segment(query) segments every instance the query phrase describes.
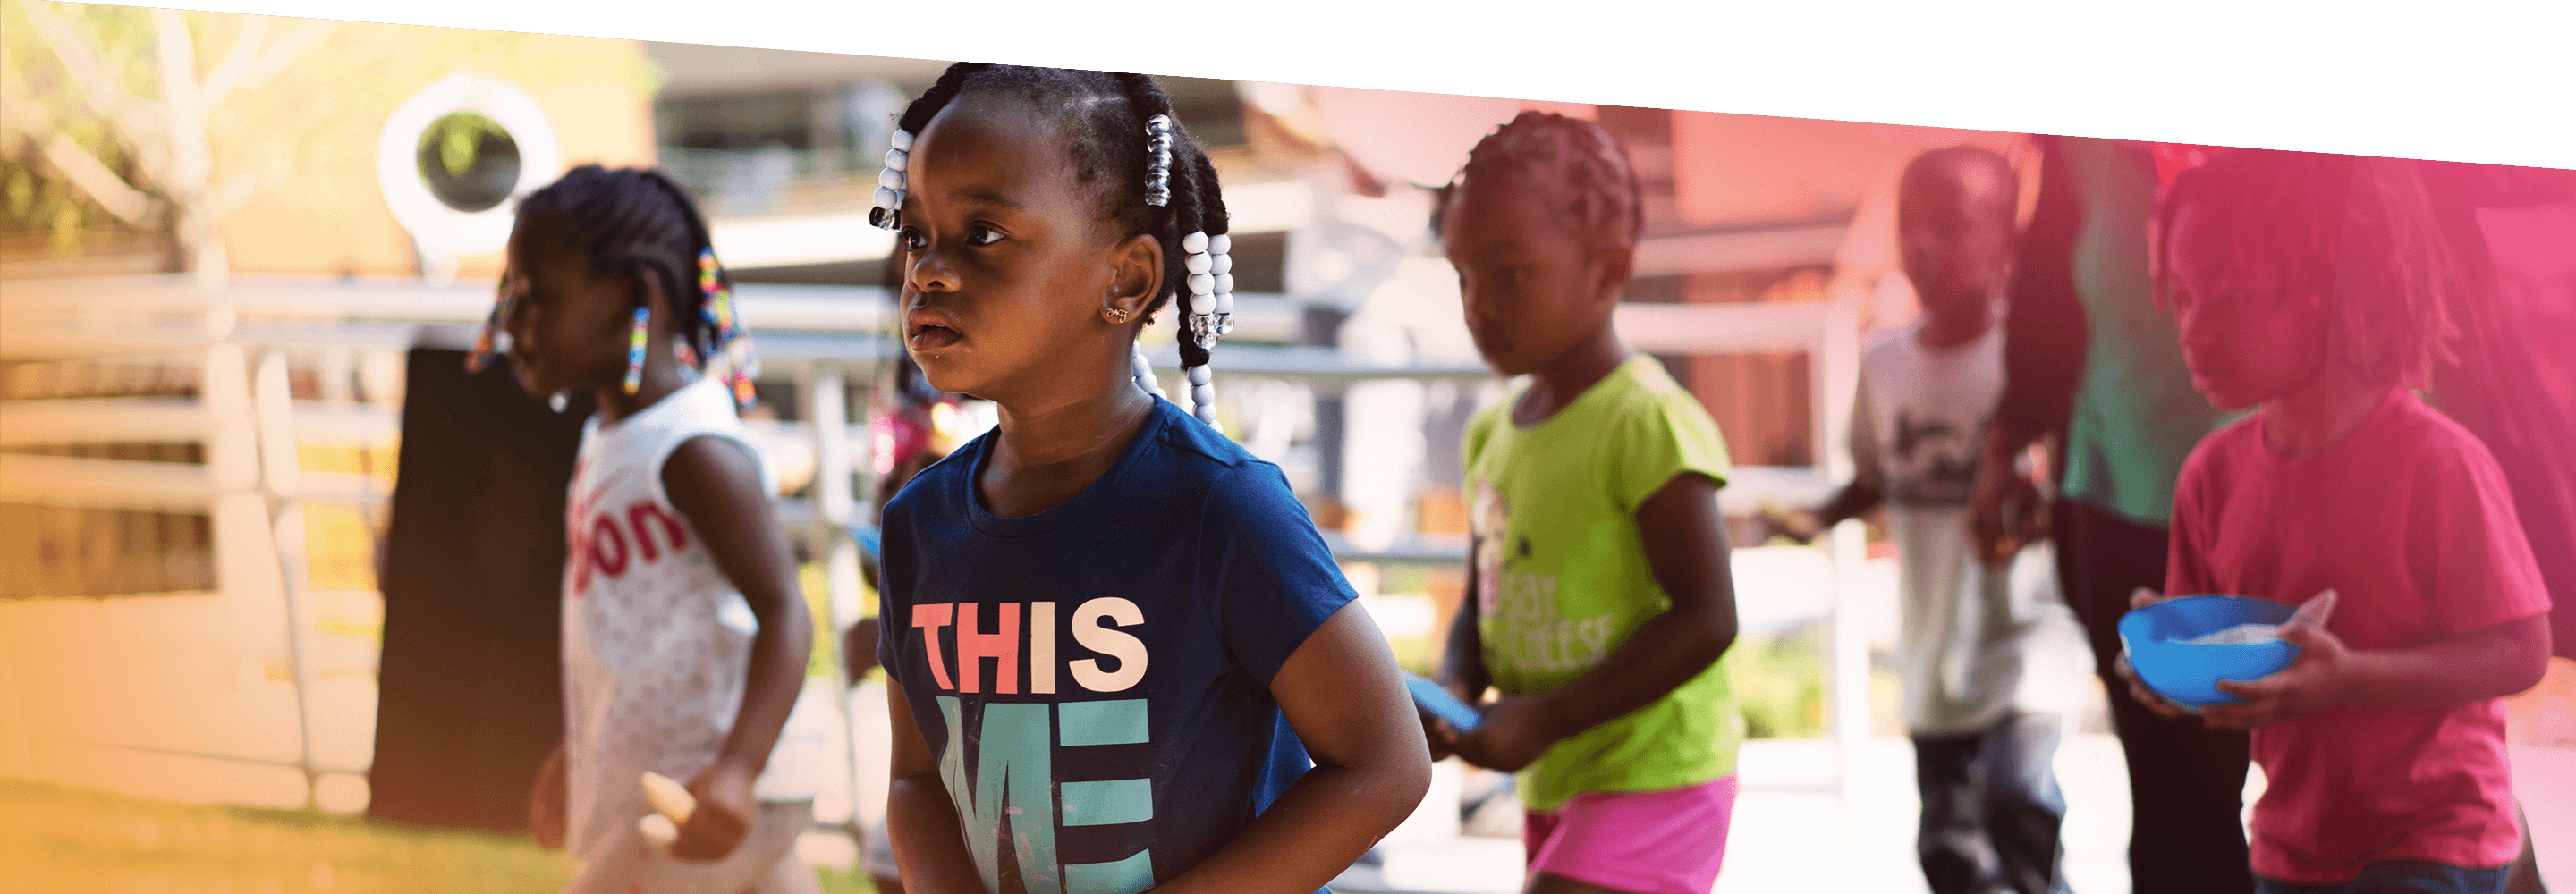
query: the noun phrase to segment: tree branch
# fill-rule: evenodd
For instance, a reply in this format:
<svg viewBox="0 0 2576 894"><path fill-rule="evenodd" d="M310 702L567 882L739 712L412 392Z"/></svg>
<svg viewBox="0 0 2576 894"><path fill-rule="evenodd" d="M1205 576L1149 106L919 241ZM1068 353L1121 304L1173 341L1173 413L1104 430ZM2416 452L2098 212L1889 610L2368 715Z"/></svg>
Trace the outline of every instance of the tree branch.
<svg viewBox="0 0 2576 894"><path fill-rule="evenodd" d="M245 203L257 193L259 177L256 171L243 171L228 179L223 186L212 192L206 200L202 215L210 226L218 222L226 215Z"/></svg>
<svg viewBox="0 0 2576 894"><path fill-rule="evenodd" d="M42 40L60 61L83 100L99 115L116 120L121 127L131 128L141 119L149 119L142 111L150 103L126 90L109 75L93 47L94 42L76 25L55 14L48 0L34 0L19 5Z"/></svg>
<svg viewBox="0 0 2576 894"><path fill-rule="evenodd" d="M332 32L338 23L325 20L302 20L295 30L270 44L268 49L243 71L237 86L245 88L258 88L274 78L298 57L318 44Z"/></svg>
<svg viewBox="0 0 2576 894"><path fill-rule="evenodd" d="M130 187L114 172L78 146L68 135L57 133L43 144L43 152L47 160L57 167L73 185L88 195L102 207L125 223L137 225L144 224L152 202L147 195Z"/></svg>
<svg viewBox="0 0 2576 894"><path fill-rule="evenodd" d="M75 24L57 15L48 0L17 3L47 47L52 51L83 100L94 113L113 122L125 142L135 149L145 169L157 179L167 170L166 132L159 119L158 103L134 95L108 74L93 48L94 42Z"/></svg>
<svg viewBox="0 0 2576 894"><path fill-rule="evenodd" d="M46 159L62 172L72 185L113 215L130 224L142 224L150 212L151 198L130 185L56 126L48 109L30 96L14 70L0 71L0 104L5 104L12 112L0 118L0 141L11 142L22 139L37 143Z"/></svg>
<svg viewBox="0 0 2576 894"><path fill-rule="evenodd" d="M210 107L219 104L240 80L244 70L253 62L266 32L269 20L267 16L254 16L247 19L223 58L205 78L202 89L206 104Z"/></svg>

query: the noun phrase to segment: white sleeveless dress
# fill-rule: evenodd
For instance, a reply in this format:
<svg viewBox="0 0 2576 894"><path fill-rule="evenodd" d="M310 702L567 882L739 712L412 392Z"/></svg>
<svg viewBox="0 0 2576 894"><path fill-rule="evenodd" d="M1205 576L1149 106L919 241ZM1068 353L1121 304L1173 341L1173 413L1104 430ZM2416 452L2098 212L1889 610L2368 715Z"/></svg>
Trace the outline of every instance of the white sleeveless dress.
<svg viewBox="0 0 2576 894"><path fill-rule="evenodd" d="M594 419L583 438L569 493L562 630L568 783L568 850L589 860L651 810L638 781L650 769L685 784L713 762L744 698L756 617L661 486L662 464L682 443L704 436L732 440L752 452L761 471L763 494L775 493L775 472L757 445L745 436L728 391L715 378L702 378L632 416L605 426ZM763 802L811 801L815 794L829 722L799 702L754 789Z"/></svg>

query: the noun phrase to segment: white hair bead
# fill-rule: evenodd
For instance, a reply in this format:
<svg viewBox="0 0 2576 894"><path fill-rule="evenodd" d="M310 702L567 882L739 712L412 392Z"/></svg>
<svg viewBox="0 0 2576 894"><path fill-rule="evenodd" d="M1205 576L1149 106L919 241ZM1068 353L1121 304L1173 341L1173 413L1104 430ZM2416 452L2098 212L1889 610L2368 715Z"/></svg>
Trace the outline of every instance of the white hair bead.
<svg viewBox="0 0 2576 894"><path fill-rule="evenodd" d="M890 210L898 208L901 203L901 195L896 190L880 186L874 193L874 203L876 207Z"/></svg>
<svg viewBox="0 0 2576 894"><path fill-rule="evenodd" d="M885 157L885 167L899 171L907 170L908 162L908 152L903 149L889 149Z"/></svg>
<svg viewBox="0 0 2576 894"><path fill-rule="evenodd" d="M1194 294L1206 294L1214 291L1215 282L1214 277L1206 274L1196 274L1189 277L1188 288Z"/></svg>
<svg viewBox="0 0 2576 894"><path fill-rule="evenodd" d="M890 144L894 150L908 151L913 147L914 135L908 131L899 129L891 135Z"/></svg>
<svg viewBox="0 0 2576 894"><path fill-rule="evenodd" d="M1194 231L1183 238L1182 244L1185 251L1194 254L1206 252L1210 246L1210 237L1202 231Z"/></svg>
<svg viewBox="0 0 2576 894"><path fill-rule="evenodd" d="M1193 253L1186 256L1185 264L1191 274L1207 274L1211 272L1212 263L1210 257L1205 253Z"/></svg>
<svg viewBox="0 0 2576 894"><path fill-rule="evenodd" d="M879 183L881 187L898 190L904 189L907 185L905 172L892 168L885 168L880 171Z"/></svg>
<svg viewBox="0 0 2576 894"><path fill-rule="evenodd" d="M1211 368L1205 364L1189 367L1187 374L1188 380L1195 386L1205 386L1210 384L1212 380Z"/></svg>
<svg viewBox="0 0 2576 894"><path fill-rule="evenodd" d="M1215 407L1208 405L1201 405L1195 412L1195 417L1214 428L1218 424Z"/></svg>
<svg viewBox="0 0 2576 894"><path fill-rule="evenodd" d="M1153 375L1153 370L1147 358L1141 353L1132 355L1131 368L1133 374L1142 379L1151 379Z"/></svg>
<svg viewBox="0 0 2576 894"><path fill-rule="evenodd" d="M1212 405L1214 401L1214 392L1213 385L1209 383L1194 383L1191 389L1194 402L1203 407Z"/></svg>
<svg viewBox="0 0 2576 894"><path fill-rule="evenodd" d="M1207 272L1222 275L1230 273L1233 265L1230 254L1222 253L1212 253L1211 269Z"/></svg>
<svg viewBox="0 0 2576 894"><path fill-rule="evenodd" d="M1226 293L1234 291L1235 280L1230 273L1220 273L1213 276L1213 291L1220 293Z"/></svg>
<svg viewBox="0 0 2576 894"><path fill-rule="evenodd" d="M1226 254L1230 252L1231 242L1229 235L1219 234L1210 239L1208 247L1212 254Z"/></svg>
<svg viewBox="0 0 2576 894"><path fill-rule="evenodd" d="M1212 301L1213 306L1210 312L1221 315L1231 315L1234 308L1234 295L1229 291L1215 292Z"/></svg>
<svg viewBox="0 0 2576 894"><path fill-rule="evenodd" d="M1208 294L1193 293L1189 299L1191 313L1202 315L1214 312L1214 299Z"/></svg>

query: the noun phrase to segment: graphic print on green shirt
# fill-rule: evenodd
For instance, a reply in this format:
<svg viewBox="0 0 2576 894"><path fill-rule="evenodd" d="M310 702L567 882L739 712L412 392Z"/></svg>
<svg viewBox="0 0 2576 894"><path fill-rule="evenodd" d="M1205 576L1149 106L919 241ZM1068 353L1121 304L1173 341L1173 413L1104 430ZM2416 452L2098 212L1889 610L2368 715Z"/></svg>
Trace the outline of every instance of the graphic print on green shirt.
<svg viewBox="0 0 2576 894"><path fill-rule="evenodd" d="M1465 465L1471 485L1479 628L1485 664L1496 687L1507 696L1549 691L1576 679L1616 649L1640 626L1669 609L1670 601L1652 575L1634 516L1640 504L1679 474L1702 474L1724 485L1731 467L1723 438L1703 407L1650 357L1639 354L1578 397L1555 416L1527 429L1512 423L1509 410L1521 392L1477 415L1466 436ZM1518 776L1525 807L1551 811L1583 791L1655 791L1704 783L1732 773L1743 726L1725 670L1715 665L1648 706L1561 741Z"/></svg>

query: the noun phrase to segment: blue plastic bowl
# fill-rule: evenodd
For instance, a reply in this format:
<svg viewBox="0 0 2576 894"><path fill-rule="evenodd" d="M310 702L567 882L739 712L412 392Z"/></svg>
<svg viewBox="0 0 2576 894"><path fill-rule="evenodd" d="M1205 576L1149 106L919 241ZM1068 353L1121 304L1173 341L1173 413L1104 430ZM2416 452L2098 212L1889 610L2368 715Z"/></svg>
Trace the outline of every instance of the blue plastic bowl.
<svg viewBox="0 0 2576 894"><path fill-rule="evenodd" d="M2116 625L2135 673L2150 689L2174 701L2196 709L2214 704L2234 704L2242 700L2215 688L2221 679L2250 683L2291 666L2301 652L2298 646L2285 642L2250 644L2191 644L2186 641L2245 623L2282 624L2294 614L2293 606L2261 599L2214 595L2197 595L2167 600L2127 612Z"/></svg>

